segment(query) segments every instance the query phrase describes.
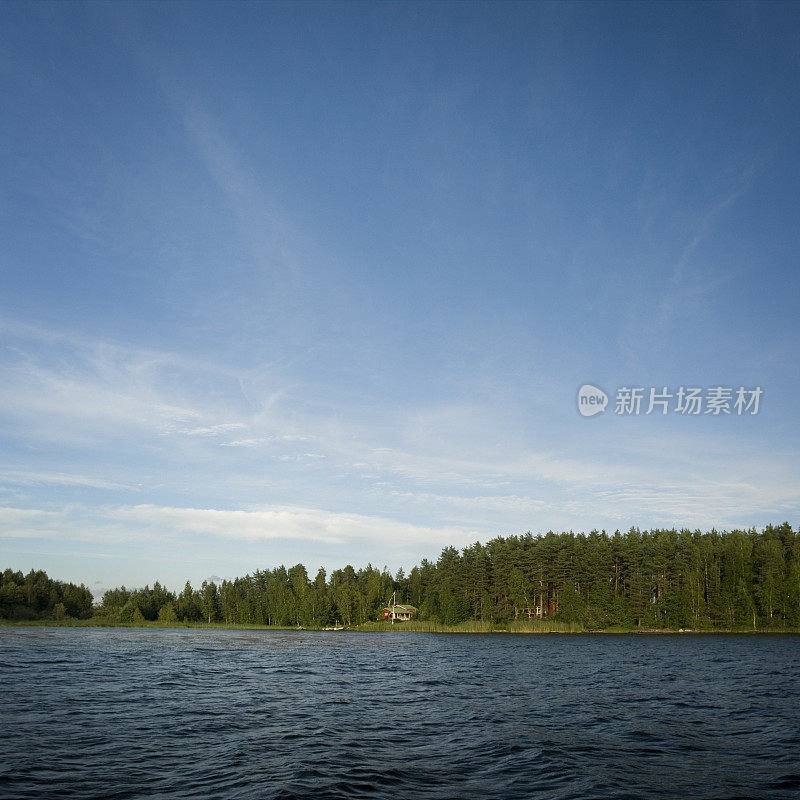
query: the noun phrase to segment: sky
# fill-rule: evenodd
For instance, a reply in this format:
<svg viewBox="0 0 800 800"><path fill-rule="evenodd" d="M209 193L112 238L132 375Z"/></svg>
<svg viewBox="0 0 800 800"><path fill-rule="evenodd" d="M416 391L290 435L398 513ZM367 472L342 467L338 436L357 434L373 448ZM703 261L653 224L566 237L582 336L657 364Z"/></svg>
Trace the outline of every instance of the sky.
<svg viewBox="0 0 800 800"><path fill-rule="evenodd" d="M0 566L38 570L94 589L229 578L280 565L409 567L452 547L527 532L677 528L729 530L800 521L800 324L800 191L800 5L762 3L7 3L0 5ZM579 389L586 384L606 393L606 409L589 417L579 413ZM700 389L700 414L680 412L679 389ZM639 413L618 399L637 387L644 397ZM714 389L730 390L726 411L713 412ZM734 404L740 388L758 400L758 407ZM651 392L673 397L647 414Z"/></svg>

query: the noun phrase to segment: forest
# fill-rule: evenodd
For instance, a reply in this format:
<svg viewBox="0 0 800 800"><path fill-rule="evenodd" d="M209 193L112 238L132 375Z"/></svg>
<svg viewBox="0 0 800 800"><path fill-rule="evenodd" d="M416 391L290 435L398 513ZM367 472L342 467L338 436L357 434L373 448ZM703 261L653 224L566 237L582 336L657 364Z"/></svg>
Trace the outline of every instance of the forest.
<svg viewBox="0 0 800 800"><path fill-rule="evenodd" d="M25 576L22 572L5 569L0 582L0 618L23 621L41 619L63 619L70 618L83 619L93 616L93 595L87 587L50 579L43 570L32 570Z"/></svg>
<svg viewBox="0 0 800 800"><path fill-rule="evenodd" d="M618 626L646 629L800 629L800 534L787 523L757 531L629 530L626 534L593 531L588 534L560 533L500 537L459 550L445 547L436 562L424 559L407 574L368 566L356 570L348 565L329 574L321 567L312 578L302 564L254 571L240 578L170 591L157 582L139 589L118 588L107 591L96 605L87 587L51 580L42 570L24 574L6 569L0 585L0 617L19 620L76 618L121 623L152 621L271 625L314 628L339 622L351 627L376 620L395 592L397 601L417 607L416 618L453 626L473 620L497 624L532 618L550 618L589 630Z"/></svg>

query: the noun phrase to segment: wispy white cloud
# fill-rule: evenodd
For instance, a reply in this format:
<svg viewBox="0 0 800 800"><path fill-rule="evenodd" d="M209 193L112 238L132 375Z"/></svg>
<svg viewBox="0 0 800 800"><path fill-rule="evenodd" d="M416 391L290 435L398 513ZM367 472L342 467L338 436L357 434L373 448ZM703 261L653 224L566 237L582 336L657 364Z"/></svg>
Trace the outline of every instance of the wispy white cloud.
<svg viewBox="0 0 800 800"><path fill-rule="evenodd" d="M690 240L684 248L672 272L672 280L674 285L680 285L685 278L685 272L697 248L709 234L714 223L724 212L741 198L745 191L744 184L740 188L726 193L721 197L716 199L705 213L700 215L694 224L694 230ZM752 170L742 176L742 183L752 180Z"/></svg>
<svg viewBox="0 0 800 800"><path fill-rule="evenodd" d="M0 507L0 523L7 525L13 525L20 522L25 523L39 521L52 520L58 517L58 512L38 509L29 509L9 507Z"/></svg>
<svg viewBox="0 0 800 800"><path fill-rule="evenodd" d="M72 440L136 429L164 434L199 418L199 412L177 392L168 392L159 388L166 374L198 370L199 365L186 362L178 356L123 346L66 332L16 324L0 318L0 325L14 340L12 357L0 357L0 378L6 388L0 395L0 416L23 423L27 436Z"/></svg>
<svg viewBox="0 0 800 800"><path fill-rule="evenodd" d="M84 487L111 490L135 490L139 488L136 484L117 482L96 476L63 472L12 470L0 472L0 484L23 485L61 486Z"/></svg>
<svg viewBox="0 0 800 800"><path fill-rule="evenodd" d="M109 518L181 533L204 533L231 539L299 539L339 544L368 539L390 540L395 537L411 543L427 542L431 539L447 541L464 539L465 531L451 528L437 528L413 525L388 518L296 507L273 507L254 511L156 507L149 504L108 510Z"/></svg>
<svg viewBox="0 0 800 800"><path fill-rule="evenodd" d="M59 523L63 520L63 516L60 512L33 508L4 507L0 507L0 536L5 536L13 538L33 538L52 537L57 535Z"/></svg>
<svg viewBox="0 0 800 800"><path fill-rule="evenodd" d="M207 109L194 102L186 102L184 94L177 90L171 77L161 70L161 82L187 131L203 164L223 194L238 223L239 229L248 245L255 262L264 266L288 266L293 262L290 242L294 234L285 216L253 176L252 170L248 169L241 151L224 131L222 126Z"/></svg>
<svg viewBox="0 0 800 800"><path fill-rule="evenodd" d="M515 495L481 495L475 496L447 495L419 492L404 492L393 490L391 495L401 500L418 504L426 505L430 504L451 506L459 509L474 510L484 510L506 512L511 511L536 512L549 507L549 503L528 497Z"/></svg>
<svg viewBox="0 0 800 800"><path fill-rule="evenodd" d="M0 359L0 379L8 388L0 400L7 435L48 454L40 469L0 468L0 484L25 487L28 498L8 493L4 502L46 506L50 499L37 486L84 487L109 491L115 508L140 510L100 511L105 522L95 525L84 509L84 529L98 536L156 536L157 525L146 522L146 516L159 514L165 531L179 531L190 511L156 512L157 508L195 507L199 499L218 508L197 512L201 531L219 530L239 519L249 538L272 536L284 521L287 540L310 538L333 543L342 527L303 510L317 504L355 513L354 520L391 520L425 529L428 543L447 543L449 530L495 532L651 524L721 525L769 522L798 513L800 474L793 452L753 450L743 462L735 444L709 426L682 435L651 432L641 437L620 420L614 428L583 428L564 429L560 447L517 443L488 406L438 404L428 409L363 409L329 403L321 408L284 386L277 397L268 381L249 391L251 401L243 402L239 375L229 368L58 333L32 329L13 335L14 354ZM263 517L250 516L254 499L274 501ZM376 536L392 536L394 528L385 521L375 525ZM39 529L28 520L20 527L32 536ZM139 498L153 502L152 506L132 506ZM53 529L44 521L39 532Z"/></svg>
<svg viewBox="0 0 800 800"><path fill-rule="evenodd" d="M255 448L272 441L269 437L256 437L258 438L243 439L239 439L228 442L220 442L220 446L225 447L234 447Z"/></svg>
<svg viewBox="0 0 800 800"><path fill-rule="evenodd" d="M234 423L221 423L204 427L200 427L187 430L180 432L190 436L219 436L234 431L240 430L247 427L245 423L239 422Z"/></svg>
<svg viewBox="0 0 800 800"><path fill-rule="evenodd" d="M267 507L256 510L170 507L143 504L132 506L104 506L91 508L73 505L53 510L0 507L0 535L12 538L19 536L51 537L57 530L60 540L101 541L107 542L206 535L225 540L265 541L270 540L299 540L339 545L356 544L366 541L402 541L405 545L427 543L433 541L445 543L466 541L472 533L459 528L420 526L385 517L337 512L311 508L284 506Z"/></svg>

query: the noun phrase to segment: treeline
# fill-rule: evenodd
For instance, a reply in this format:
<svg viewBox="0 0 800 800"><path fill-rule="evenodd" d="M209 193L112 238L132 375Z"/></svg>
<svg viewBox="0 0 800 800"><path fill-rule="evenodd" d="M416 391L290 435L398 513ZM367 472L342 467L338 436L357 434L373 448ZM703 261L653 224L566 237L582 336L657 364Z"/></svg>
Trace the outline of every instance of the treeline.
<svg viewBox="0 0 800 800"><path fill-rule="evenodd" d="M177 594L159 585L132 590L123 587L106 592L94 614L109 621L130 622L150 620L319 627L338 621L351 626L375 620L395 592L398 602L418 607L417 618L452 626L473 620L500 625L515 620L544 616L592 630L611 627L726 629L767 629L800 628L800 534L787 523L757 531L712 532L632 529L626 534L598 532L582 535L570 533L500 537L462 549L446 548L435 563L424 559L406 575L401 569L395 576L370 566L356 571L351 565L327 575L323 568L311 579L303 565L260 571L232 581L205 582L197 589L188 584Z"/></svg>
<svg viewBox="0 0 800 800"><path fill-rule="evenodd" d="M27 575L7 568L2 574L0 585L0 618L12 619L22 621L41 619L63 619L68 617L83 619L91 617L93 610L93 595L87 587L50 579L43 570L31 570Z"/></svg>
<svg viewBox="0 0 800 800"><path fill-rule="evenodd" d="M99 613L123 621L153 619L317 627L338 621L352 626L376 619L395 591L398 601L418 607L417 619L456 625L471 619L497 623L528 617L548 617L590 628L617 626L652 628L800 628L800 535L787 523L779 527L728 533L666 530L617 532L612 535L595 531L587 535L555 534L500 537L462 549L446 548L436 562L424 560L405 575L402 570L393 577L386 569L345 567L328 575L321 568L312 580L303 565L260 571L232 581L206 582L197 590L188 583L180 594L169 593L158 584L135 591L120 589L105 593Z"/></svg>
<svg viewBox="0 0 800 800"><path fill-rule="evenodd" d="M197 590L188 582L180 593L169 592L157 582L152 587L130 590L124 587L106 591L96 613L112 621L129 622L152 620L266 625L320 627L339 621L351 626L375 619L379 609L385 605L398 584L389 572L369 566L357 571L351 566L332 572L329 579L321 567L312 581L302 563L288 569L282 566L271 570L257 571L245 577L219 583L204 581ZM405 580L399 573L396 579Z"/></svg>
<svg viewBox="0 0 800 800"><path fill-rule="evenodd" d="M589 535L561 534L497 538L484 545L478 543L459 552L446 548L436 564L423 563L404 585L410 600L420 605L421 616L451 625L470 619L500 622L527 616L549 616L594 630L614 626L653 628L800 628L800 535L787 524L767 527L763 532L735 530L729 533L667 530L641 531L635 528L624 534L592 531Z"/></svg>

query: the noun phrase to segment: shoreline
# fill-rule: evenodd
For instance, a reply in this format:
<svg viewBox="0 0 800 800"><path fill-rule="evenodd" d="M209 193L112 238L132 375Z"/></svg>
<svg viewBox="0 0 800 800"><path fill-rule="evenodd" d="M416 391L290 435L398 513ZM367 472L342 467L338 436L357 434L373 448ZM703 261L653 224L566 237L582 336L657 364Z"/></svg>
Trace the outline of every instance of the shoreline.
<svg viewBox="0 0 800 800"><path fill-rule="evenodd" d="M739 635L800 634L800 629L792 628L748 629L715 629L625 628L618 626L602 629L587 629L570 626L554 626L499 628L478 628L445 626L434 622L426 626L399 624L393 626L387 625L378 627L379 623L369 623L359 626L346 627L340 631L327 631L322 628L277 626L236 623L171 623L148 621L143 624L95 620L34 620L20 621L0 619L0 629L25 628L83 628L106 629L158 630L251 630L328 633L403 633L524 635L548 634L571 635Z"/></svg>

